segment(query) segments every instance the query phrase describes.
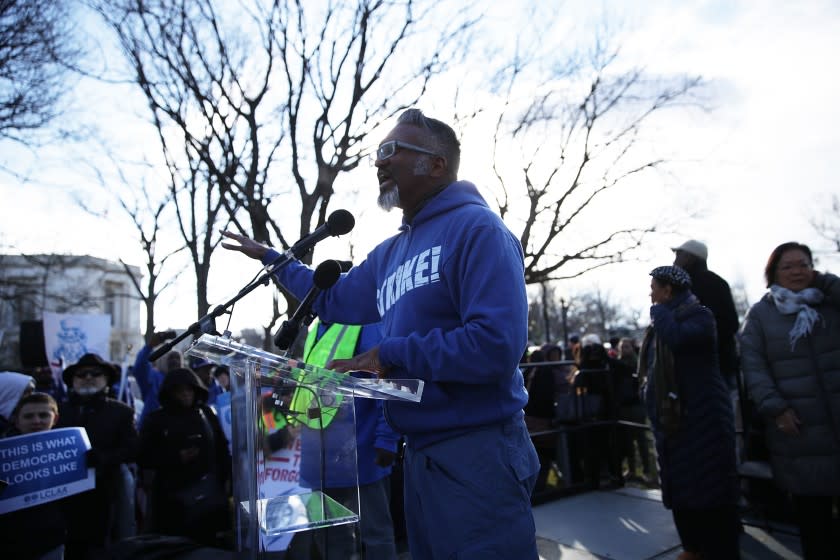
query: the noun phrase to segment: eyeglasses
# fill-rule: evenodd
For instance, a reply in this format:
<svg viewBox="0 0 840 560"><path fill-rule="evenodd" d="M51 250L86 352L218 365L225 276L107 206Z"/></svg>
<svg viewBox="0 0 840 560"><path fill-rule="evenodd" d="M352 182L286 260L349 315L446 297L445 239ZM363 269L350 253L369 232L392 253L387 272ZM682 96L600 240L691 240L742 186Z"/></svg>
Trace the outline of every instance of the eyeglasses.
<svg viewBox="0 0 840 560"><path fill-rule="evenodd" d="M80 378L95 377L100 377L104 375L103 371L99 369L90 369L86 370L81 370L74 373L74 377Z"/></svg>
<svg viewBox="0 0 840 560"><path fill-rule="evenodd" d="M786 263L779 267L779 271L784 272L790 272L796 270L808 270L812 268L811 264L805 261L797 263Z"/></svg>
<svg viewBox="0 0 840 560"><path fill-rule="evenodd" d="M437 153L422 147L395 140L382 143L377 149L376 154L377 160L383 161L389 159L396 153L398 149L405 149L433 156L440 156Z"/></svg>

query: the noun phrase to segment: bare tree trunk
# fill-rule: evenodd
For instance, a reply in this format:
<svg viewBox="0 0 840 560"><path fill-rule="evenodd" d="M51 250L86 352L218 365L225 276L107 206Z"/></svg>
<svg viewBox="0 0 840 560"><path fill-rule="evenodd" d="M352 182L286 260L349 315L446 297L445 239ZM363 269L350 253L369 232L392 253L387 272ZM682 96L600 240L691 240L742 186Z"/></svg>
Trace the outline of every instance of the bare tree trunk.
<svg viewBox="0 0 840 560"><path fill-rule="evenodd" d="M548 310L549 308L549 301L546 283L542 281L541 285L542 305L543 318L545 334L545 338L544 340L547 344L551 342L551 329Z"/></svg>
<svg viewBox="0 0 840 560"><path fill-rule="evenodd" d="M94 0L94 5L114 32L135 75L131 77L146 97L166 165L181 234L190 251L196 276L198 315L207 311L206 282L212 253L219 243L219 221L230 219L233 228L261 242L287 249L290 230L302 237L326 221L337 174L356 168L363 157L367 136L386 120L419 100L433 78L466 54L474 19L467 6L454 8L445 22L436 17L444 2L410 0L400 3L355 0L319 3L249 1L245 10L227 11L213 0L153 4L139 0ZM270 188L269 169L281 162L289 165L300 209L299 227L287 226L272 218L269 205L278 198L285 207L293 203L284 191ZM437 37L437 48L419 48L419 32ZM385 74L393 81L390 87L379 85Z"/></svg>
<svg viewBox="0 0 840 560"><path fill-rule="evenodd" d="M503 92L503 104L480 111L495 116L492 163L496 178L495 199L501 216L525 216L520 238L525 255L525 279L531 285L554 279L568 279L629 258L663 224L629 220L619 223L603 220L598 211L612 194L637 183L632 180L668 163L640 139L641 133L654 125L654 118L668 108L699 103L695 97L703 84L699 77L680 77L673 79L650 79L637 69L616 70L617 52L598 36L587 63L569 62L517 50L492 84L492 89ZM620 215L633 216L632 211Z"/></svg>

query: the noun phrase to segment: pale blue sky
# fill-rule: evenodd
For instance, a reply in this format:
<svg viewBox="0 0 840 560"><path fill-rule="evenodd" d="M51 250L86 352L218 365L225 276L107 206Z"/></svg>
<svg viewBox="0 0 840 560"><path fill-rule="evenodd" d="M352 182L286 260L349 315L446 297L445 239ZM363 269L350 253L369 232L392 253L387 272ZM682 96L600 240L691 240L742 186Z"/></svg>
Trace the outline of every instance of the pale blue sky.
<svg viewBox="0 0 840 560"><path fill-rule="evenodd" d="M657 240L645 249L641 263L627 264L562 286L561 292L596 286L640 310L647 307L648 269L672 261L670 247L691 236L709 243L709 266L733 283L743 282L752 301L762 295L762 267L771 249L780 242L794 239L818 245L808 221L829 194L838 192L835 163L840 146L840 111L835 56L840 50L840 5L832 0L748 2L700 1L602 2L596 6L582 0L539 4L538 19L553 11L563 16L546 35L572 46L588 36L604 11L619 34L624 59L659 74L702 74L712 86L714 111L677 116L659 131L663 145L674 145L675 175L658 194L646 194L621 205L622 210L666 212L680 204L701 208L705 219L682 224L679 234ZM28 163L34 180L24 187L7 175L0 176L0 194L5 202L0 209L0 243L4 251L85 253L139 264L141 258L131 227L119 219L93 220L77 208L72 196L102 196L75 172L60 166L61 149L37 154ZM375 207L375 173L365 168L341 181L360 193L353 203L337 204L353 211L359 221L352 235L357 260L375 243L396 230L398 215L385 215ZM129 147L155 141L145 132L136 130L134 110L122 97L115 103L104 90L88 91L102 117L101 124ZM219 256L211 283L211 301L219 303L235 292L256 272L231 255ZM159 312L158 327L183 327L195 319L190 272L186 283L166 295ZM260 310L268 302L267 287L264 294L253 293L237 307L232 329L259 325L268 315ZM506 29L517 29L518 2L487 3L488 20L501 22ZM465 154L461 176L481 184L488 171L485 159ZM346 241L331 241L319 247L318 259L346 255ZM26 156L6 148L2 157L25 161ZM824 259L823 264L837 269L840 259Z"/></svg>

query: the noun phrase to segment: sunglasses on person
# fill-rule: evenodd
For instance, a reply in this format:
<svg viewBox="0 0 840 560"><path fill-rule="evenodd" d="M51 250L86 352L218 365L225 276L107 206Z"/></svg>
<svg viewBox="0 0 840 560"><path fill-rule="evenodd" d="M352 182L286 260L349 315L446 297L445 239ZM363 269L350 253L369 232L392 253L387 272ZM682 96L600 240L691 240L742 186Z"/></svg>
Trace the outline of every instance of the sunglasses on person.
<svg viewBox="0 0 840 560"><path fill-rule="evenodd" d="M396 140L392 140L382 144L377 148L376 155L378 160L383 161L388 159L396 153L398 149L405 149L425 154L440 157L437 153L422 147Z"/></svg>
<svg viewBox="0 0 840 560"><path fill-rule="evenodd" d="M74 373L74 377L78 378L99 377L106 375L102 370L98 369L86 369L84 370L80 370Z"/></svg>

